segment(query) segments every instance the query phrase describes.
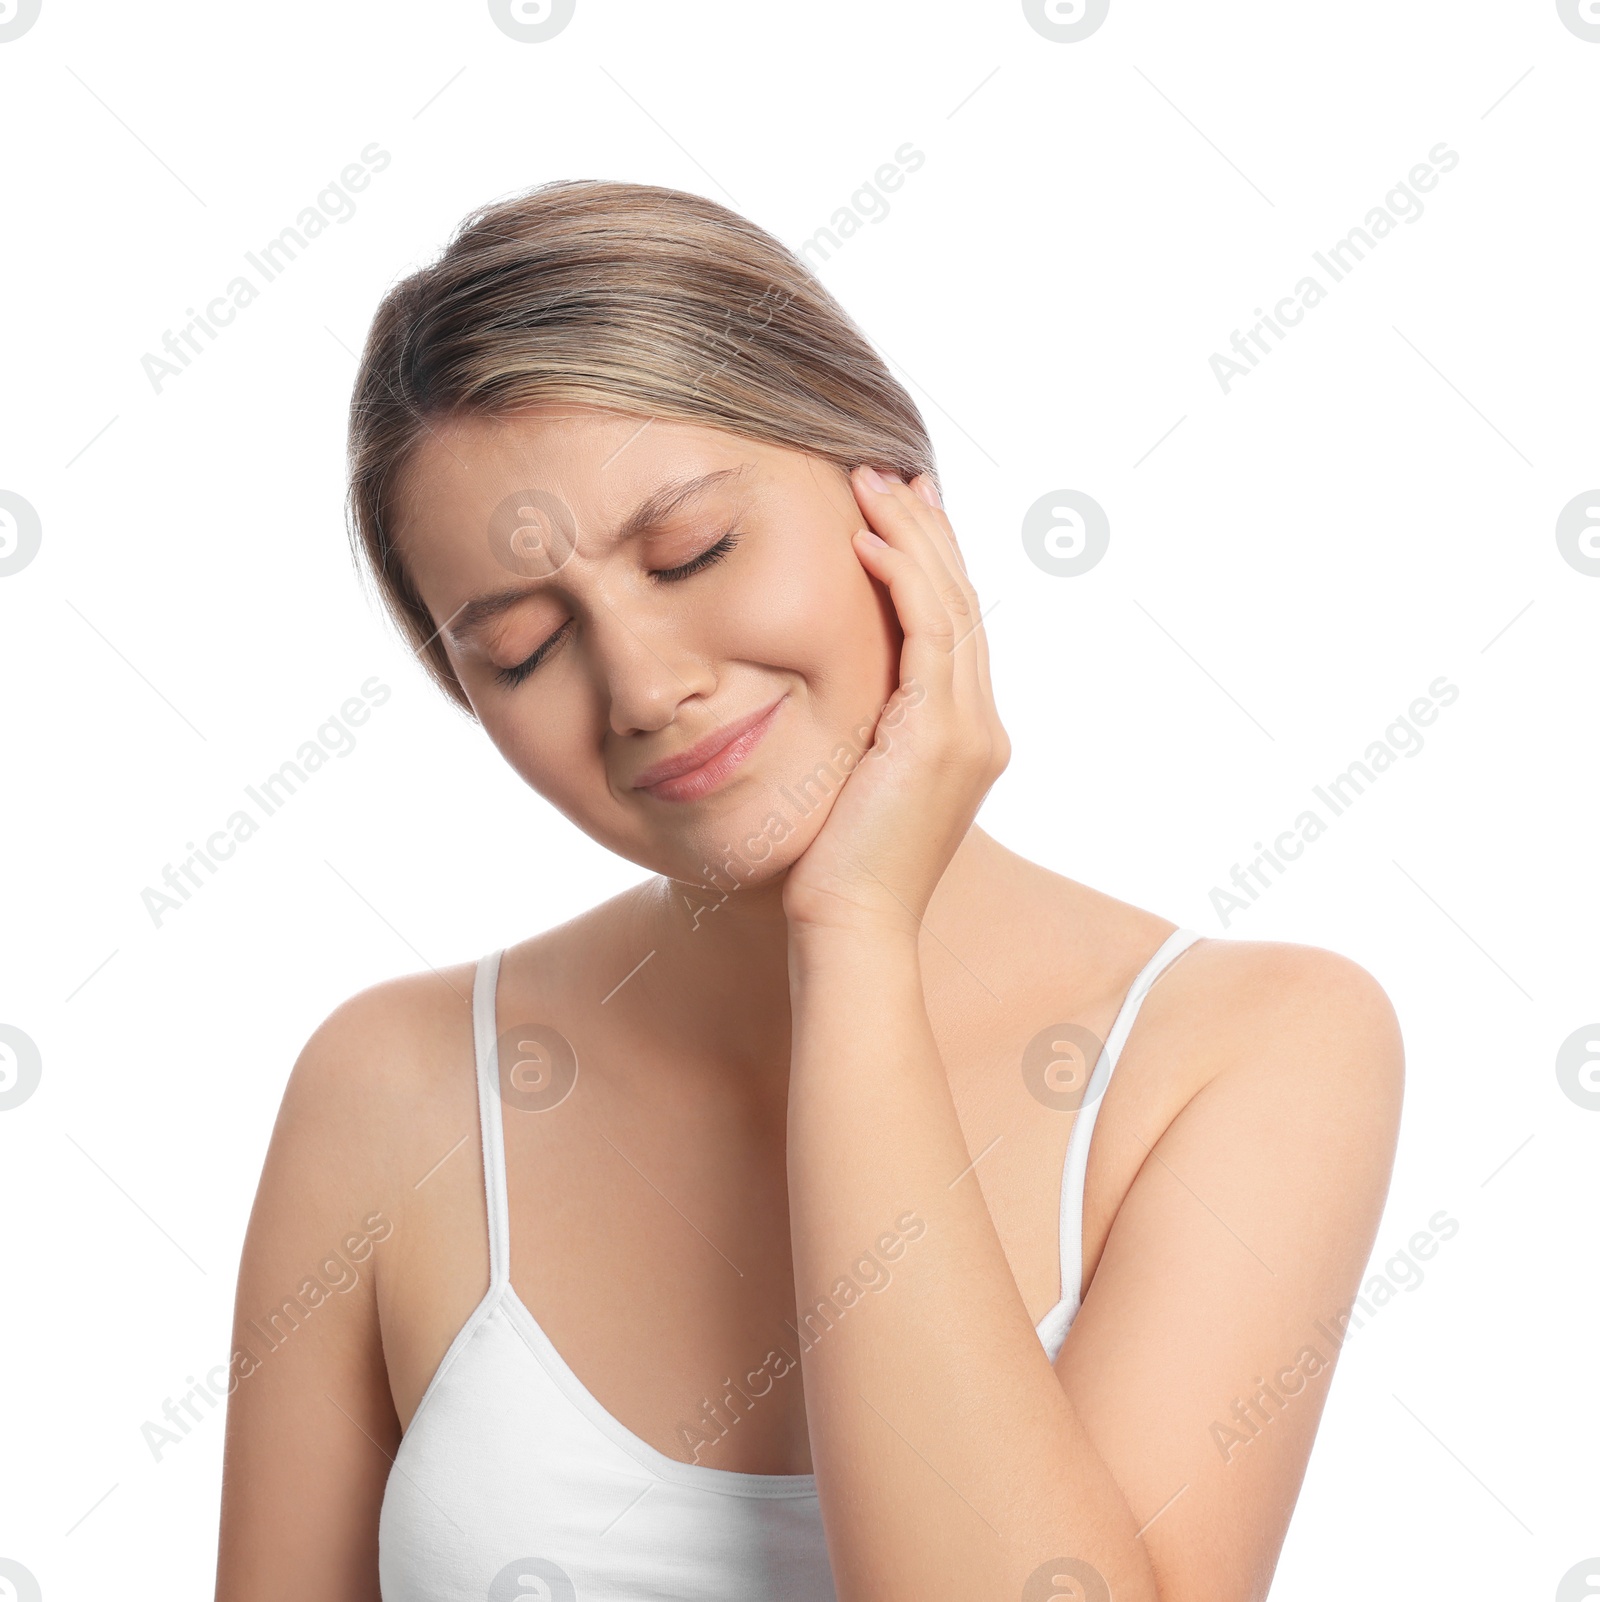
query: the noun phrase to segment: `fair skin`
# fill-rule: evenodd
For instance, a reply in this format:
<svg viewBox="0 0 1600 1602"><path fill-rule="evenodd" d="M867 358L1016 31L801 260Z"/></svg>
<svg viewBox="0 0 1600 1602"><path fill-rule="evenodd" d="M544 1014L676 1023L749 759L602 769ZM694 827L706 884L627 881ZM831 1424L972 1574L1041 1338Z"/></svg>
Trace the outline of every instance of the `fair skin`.
<svg viewBox="0 0 1600 1602"><path fill-rule="evenodd" d="M1084 1193L1084 1304L1053 1367L1032 1327L1060 1297L1057 1236L1060 1168L1074 1116L1035 1099L1017 1065L1039 1030L1068 1019L1103 1040L1129 983L1174 925L1017 857L972 823L1010 751L990 690L987 643L952 525L923 482L877 487L807 455L709 430L553 405L510 419L437 422L407 473L403 555L483 728L516 772L586 833L657 877L509 951L500 970L497 1029L537 1018L574 1043L583 1072L558 1109L505 1118L514 1288L583 1383L612 1415L667 1456L755 1474L814 1473L840 1602L1016 1596L1041 1563L1068 1553L1100 1573L1119 1602L1251 1602L1266 1595L1328 1390L1327 1368L1226 1461L1212 1428L1296 1356L1357 1288L1386 1194L1401 1101L1402 1051L1394 1010L1370 974L1338 955L1299 945L1203 939L1164 974L1143 1005L1096 1123ZM230 1402L218 1598L375 1599L377 1516L392 1458L440 1358L488 1282L466 964L375 987L334 1012L295 1065L264 1171L240 1272L240 1321L290 1295L311 1263L377 1210L392 1225L350 1289L241 1381ZM695 1442L685 1424L906 1211L926 1222L883 1294L869 1297L721 1439ZM679 801L634 786L645 768L782 699L759 744L720 789ZM569 511L576 544L546 541L544 567L484 537L505 502L533 485ZM727 474L624 544L622 520L665 484ZM836 789L804 807L782 797L844 748ZM688 565L730 529L738 541L717 560L678 580L651 576ZM549 653L517 682L504 677L549 641ZM526 841L509 840L505 860L526 875Z"/></svg>

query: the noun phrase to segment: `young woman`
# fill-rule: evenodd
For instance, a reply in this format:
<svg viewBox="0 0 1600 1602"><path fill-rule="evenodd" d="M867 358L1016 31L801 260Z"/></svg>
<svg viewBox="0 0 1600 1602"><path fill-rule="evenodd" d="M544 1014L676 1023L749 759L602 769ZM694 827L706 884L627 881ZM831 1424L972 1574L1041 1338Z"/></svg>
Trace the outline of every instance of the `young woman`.
<svg viewBox="0 0 1600 1602"><path fill-rule="evenodd" d="M650 872L634 889L483 960L386 983L347 1002L313 1035L289 1082L249 1228L239 1286L217 1595L229 1602L544 1598L660 1602L976 1599L1236 1602L1265 1597L1328 1390L1339 1329L1374 1239L1396 1142L1403 1060L1393 1009L1363 968L1318 948L1206 938L1014 855L972 822L1011 749L992 697L985 631L917 410L852 323L794 255L752 224L701 197L629 183L557 182L470 218L441 258L387 295L364 350L351 413L352 521L386 602L423 663L526 781L586 834Z"/></svg>

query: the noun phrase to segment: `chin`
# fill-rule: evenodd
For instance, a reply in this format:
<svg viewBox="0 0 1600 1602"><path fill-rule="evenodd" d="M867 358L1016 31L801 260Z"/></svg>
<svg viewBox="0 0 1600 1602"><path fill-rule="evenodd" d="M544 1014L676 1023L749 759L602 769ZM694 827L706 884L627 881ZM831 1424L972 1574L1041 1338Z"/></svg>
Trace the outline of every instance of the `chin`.
<svg viewBox="0 0 1600 1602"><path fill-rule="evenodd" d="M786 788L759 791L721 816L697 819L671 847L657 856L670 862L656 869L674 879L702 886L713 905L739 888L750 889L780 881L816 837L831 807L832 796L807 802L806 794Z"/></svg>

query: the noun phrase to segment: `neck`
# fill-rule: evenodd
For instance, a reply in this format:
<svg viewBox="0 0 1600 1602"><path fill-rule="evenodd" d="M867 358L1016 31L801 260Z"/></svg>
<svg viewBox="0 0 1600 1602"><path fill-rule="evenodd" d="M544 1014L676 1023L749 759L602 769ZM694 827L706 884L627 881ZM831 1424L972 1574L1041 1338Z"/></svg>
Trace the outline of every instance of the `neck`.
<svg viewBox="0 0 1600 1602"><path fill-rule="evenodd" d="M787 1077L790 1031L788 929L782 906L783 880L722 890L655 877L628 896L625 947L635 953L628 965L650 956L629 982L630 1006L647 1012L653 1026L674 1039L693 1039L713 1060L753 1072ZM935 890L923 920L922 952L941 967L951 954L984 949L985 934L1006 898L997 893L1004 877L1014 873L1020 860L975 825L963 839Z"/></svg>

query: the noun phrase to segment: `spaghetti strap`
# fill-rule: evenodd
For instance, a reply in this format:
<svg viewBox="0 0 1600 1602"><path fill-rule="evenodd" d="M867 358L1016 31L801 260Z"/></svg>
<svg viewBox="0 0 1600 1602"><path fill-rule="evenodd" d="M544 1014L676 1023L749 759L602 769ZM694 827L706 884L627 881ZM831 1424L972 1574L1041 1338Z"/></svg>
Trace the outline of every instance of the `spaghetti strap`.
<svg viewBox="0 0 1600 1602"><path fill-rule="evenodd" d="M518 1020L514 998L497 1014L497 982L505 954L497 952L476 963L471 1005L493 1284L457 1330L394 1450L376 1522L377 1586L386 1602L484 1602L485 1598L677 1597L716 1602L782 1597L792 1602L837 1602L814 1474L756 1474L699 1460L741 1417L711 1410L676 1431L681 1456L669 1456L613 1415L573 1371L509 1282L505 1134L520 1112L548 1109L573 1087L577 1058L550 1026ZM768 1353L766 1386L784 1372L780 1353ZM737 1372L739 1383L759 1390L759 1375ZM441 1132L441 1144L462 1136L460 1127Z"/></svg>
<svg viewBox="0 0 1600 1602"><path fill-rule="evenodd" d="M509 1280L509 1221L496 1024L496 993L502 950L485 955L477 964L473 995L473 1028L488 1229L491 1293L504 1288Z"/></svg>
<svg viewBox="0 0 1600 1602"><path fill-rule="evenodd" d="M1108 1034L1085 1091L1084 1101L1074 1120L1064 1161L1060 1203L1060 1241L1061 1302L1052 1311L1063 1335L1080 1306L1083 1263L1083 1204L1089 1149L1096 1120L1114 1069L1146 995L1164 970L1203 935L1190 929L1178 928L1164 941L1133 981ZM1059 1321L1064 1308L1065 1324Z"/></svg>

